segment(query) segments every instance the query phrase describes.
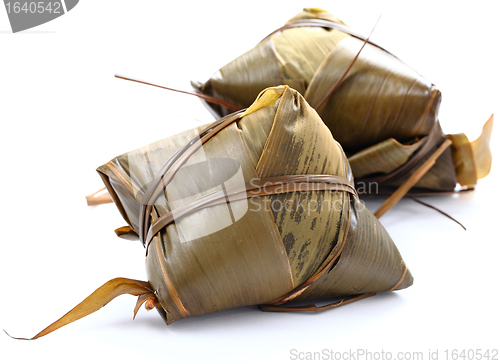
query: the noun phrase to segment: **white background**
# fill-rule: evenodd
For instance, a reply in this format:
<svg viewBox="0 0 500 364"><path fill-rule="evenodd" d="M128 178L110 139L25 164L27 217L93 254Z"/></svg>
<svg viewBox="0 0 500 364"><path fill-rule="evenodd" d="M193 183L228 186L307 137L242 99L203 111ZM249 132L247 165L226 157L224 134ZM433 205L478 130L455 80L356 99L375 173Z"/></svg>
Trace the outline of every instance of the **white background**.
<svg viewBox="0 0 500 364"><path fill-rule="evenodd" d="M213 72L247 50L306 6L324 7L363 34L369 34L379 15L383 15L372 38L436 84L443 94L440 118L445 133L466 132L473 140L490 114L499 111L498 43L499 39L498 11L493 2L381 1L302 1L202 2L86 0L58 19L28 31L12 35L5 10L0 8L0 99L1 275L0 326L14 336L31 337L70 309L104 282L118 276L145 280L144 251L140 243L117 239L112 230L125 224L114 205L87 207L84 196L102 186L95 168L122 153L186 129L214 120L197 99L113 78L114 73L190 90L189 79L205 81ZM398 246L415 279L414 285L403 291L381 294L363 301L318 314L296 313L263 313L253 306L181 320L167 327L156 312L141 311L132 322L133 296L122 296L98 312L34 342L15 341L0 333L0 361L12 363L47 362L191 363L200 362L292 363L291 349L303 352L326 350L342 351L365 349L374 352L424 352L439 350L441 360L446 349L499 349L498 280L499 276L498 199L498 143L500 130L496 126L492 141L494 163L490 176L480 181L475 192L454 196L423 198L452 215L467 227L467 231L432 210L405 199L380 219ZM379 199L368 204L373 211L383 200Z"/></svg>

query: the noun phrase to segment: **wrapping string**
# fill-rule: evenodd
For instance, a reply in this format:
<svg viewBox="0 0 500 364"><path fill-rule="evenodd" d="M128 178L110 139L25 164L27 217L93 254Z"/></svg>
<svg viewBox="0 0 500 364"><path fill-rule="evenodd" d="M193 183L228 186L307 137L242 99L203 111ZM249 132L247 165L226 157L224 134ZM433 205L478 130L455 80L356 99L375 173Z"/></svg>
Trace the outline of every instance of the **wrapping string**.
<svg viewBox="0 0 500 364"><path fill-rule="evenodd" d="M139 214L139 238L145 247L146 226L149 226L150 215L152 211L153 205L156 200L173 178L179 169L189 158L195 152L212 137L227 126L239 119L245 110L231 114L215 122L202 131L198 136L194 138L187 144L176 152L166 163L158 173L156 178L149 184L142 199Z"/></svg>
<svg viewBox="0 0 500 364"><path fill-rule="evenodd" d="M364 41L362 46L356 55L353 59L348 67L340 78L330 89L323 97L320 101L314 108L315 110L319 110L326 102L331 96L340 86L355 63L364 48L369 41L369 39L373 33L380 19L380 16L375 25L369 35ZM322 67L318 67L318 68L313 76L313 80L318 73L321 68Z"/></svg>
<svg viewBox="0 0 500 364"><path fill-rule="evenodd" d="M315 110L319 110L326 102L331 96L340 86L355 63L364 48L369 40L368 37L364 42L362 46L354 58L351 62L349 66L339 80L335 83L314 108ZM316 71L313 77L313 79L321 68L320 66ZM373 32L374 28L372 31ZM371 32L370 35L371 37Z"/></svg>
<svg viewBox="0 0 500 364"><path fill-rule="evenodd" d="M354 31L350 28L342 24L327 20L319 19L302 19L288 22L283 26L277 29L271 33L260 42L262 42L277 33L285 30L290 28L303 27L318 27L338 30L350 35L356 38L366 42L380 49L397 58L396 56L382 47L375 43L371 41L366 37Z"/></svg>
<svg viewBox="0 0 500 364"><path fill-rule="evenodd" d="M334 308L350 303L354 302L370 297L375 296L375 293L367 293L363 294L356 295L348 299L343 299L339 302L329 304L322 306L318 306L314 304L310 304L306 305L291 307L285 307L277 306L269 304L264 304L258 305L259 309L266 312L319 312Z"/></svg>
<svg viewBox="0 0 500 364"><path fill-rule="evenodd" d="M334 264L340 256L342 252L345 245L348 232L348 226L342 240L341 244L335 247L328 258L328 263L319 271L314 274L305 282L301 285L297 287L290 292L265 304L275 306L281 305L299 296L325 273L330 271ZM350 204L349 206L347 220L350 221Z"/></svg>
<svg viewBox="0 0 500 364"><path fill-rule="evenodd" d="M338 253L331 259L328 265L317 274L312 277L302 285L296 288L289 293L268 303L257 306L263 311L272 312L319 312L340 306L374 296L377 293L366 293L355 295L348 299L343 299L339 302L336 302L319 307L313 304L289 307L282 307L281 305L293 299L302 293L324 273L324 271L329 270L333 263L340 254L343 249L339 249ZM393 291L399 288L408 274L408 267L405 265L402 275L398 281L389 291Z"/></svg>
<svg viewBox="0 0 500 364"><path fill-rule="evenodd" d="M405 196L416 202L432 209L438 212L446 217L450 219L459 225L465 230L467 230L465 226L457 220L453 218L453 217L441 210L433 206L415 198L415 197L406 195L408 196ZM466 191L468 190L463 190Z"/></svg>
<svg viewBox="0 0 500 364"><path fill-rule="evenodd" d="M406 277L408 272L408 268L406 264L405 263L405 267L402 275L400 279L389 291L393 291L399 288L404 281L404 280Z"/></svg>
<svg viewBox="0 0 500 364"><path fill-rule="evenodd" d="M139 83L164 89L172 91L189 95L195 96L204 100L208 102L214 103L227 108L232 111L237 111L243 109L238 106L224 100L220 98L206 94L200 91L186 91L159 85L147 82L129 78L117 75L115 75L116 78Z"/></svg>
<svg viewBox="0 0 500 364"><path fill-rule="evenodd" d="M255 178L243 185L236 186L212 193L208 195L195 200L161 216L152 223L149 229L146 237L144 243L147 249L156 234L169 224L186 215L205 208L216 205L255 197L267 196L276 194L296 192L321 191L340 191L347 192L357 197L357 193L353 185L350 181L343 177L331 175L291 175L287 176L266 178Z"/></svg>

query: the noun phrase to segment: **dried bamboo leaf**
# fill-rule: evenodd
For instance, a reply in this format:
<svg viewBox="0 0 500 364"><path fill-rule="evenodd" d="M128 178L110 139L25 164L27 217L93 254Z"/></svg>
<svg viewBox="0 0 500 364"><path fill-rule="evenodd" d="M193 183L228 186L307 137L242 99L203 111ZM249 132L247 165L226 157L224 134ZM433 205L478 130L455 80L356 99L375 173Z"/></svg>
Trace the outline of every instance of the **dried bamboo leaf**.
<svg viewBox="0 0 500 364"><path fill-rule="evenodd" d="M393 171L397 168L405 163L418 148L420 148L424 139L421 139L410 145L403 145L393 138L388 139L383 141L365 149L353 155L348 159L354 175L360 178L377 173L387 174Z"/></svg>
<svg viewBox="0 0 500 364"><path fill-rule="evenodd" d="M474 187L478 179L483 178L488 175L491 167L492 159L491 152L489 147L493 124L493 114L483 127L482 133L474 142L470 142L466 135L462 133L448 136L453 142L453 157L457 174L457 180L461 185L469 187Z"/></svg>
<svg viewBox="0 0 500 364"><path fill-rule="evenodd" d="M125 294L130 294L135 296L139 296L145 294L151 294L153 291L149 283L141 281L123 278L116 278L107 282L95 291L83 301L65 315L55 322L53 323L29 340L34 340L46 335L64 326L82 318L98 310L120 295Z"/></svg>
<svg viewBox="0 0 500 364"><path fill-rule="evenodd" d="M119 237L128 240L138 240L139 238L138 236L131 227L127 226L123 226L125 227L122 227L115 229L115 234Z"/></svg>
<svg viewBox="0 0 500 364"><path fill-rule="evenodd" d="M141 306L147 301L153 299L154 301L156 297L154 293L151 292L140 295L138 298L134 311L133 319L135 319L136 316Z"/></svg>
<svg viewBox="0 0 500 364"><path fill-rule="evenodd" d="M454 150L453 157L454 155L455 168L457 172L457 182L464 186L471 187L477 183L477 172L473 157L472 145L465 134L462 133L449 136L453 143Z"/></svg>
<svg viewBox="0 0 500 364"><path fill-rule="evenodd" d="M476 168L477 179L485 178L489 173L491 168L492 161L492 157L490 147L489 148L493 125L493 114L483 127L481 135L475 141L471 143L474 160Z"/></svg>
<svg viewBox="0 0 500 364"><path fill-rule="evenodd" d="M288 31L274 35L271 39L271 44L275 54L283 79L289 79L302 80L306 88L307 88L321 63L328 54L340 41L349 36L341 31L335 30L330 31L318 27L316 36L312 40L309 34L310 30L303 28L293 28Z"/></svg>

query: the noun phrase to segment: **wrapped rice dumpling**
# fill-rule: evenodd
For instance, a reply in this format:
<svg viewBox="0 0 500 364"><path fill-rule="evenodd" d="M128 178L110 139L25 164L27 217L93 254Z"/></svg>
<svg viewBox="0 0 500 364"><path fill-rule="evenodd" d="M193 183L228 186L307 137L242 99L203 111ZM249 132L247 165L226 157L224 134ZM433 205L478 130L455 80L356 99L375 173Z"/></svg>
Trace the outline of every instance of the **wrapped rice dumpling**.
<svg viewBox="0 0 500 364"><path fill-rule="evenodd" d="M341 21L322 9L310 8L300 13L249 51L220 69L205 83L191 83L198 91L237 106L233 109L248 107L263 88L279 85L288 85L298 90L317 112L348 155L354 176L358 182L377 181L381 187L398 187L428 157L445 138L438 121L438 113L441 97L439 90L432 84L389 52L354 32ZM464 134L446 136L453 141L452 146L441 155L434 166L415 186L436 191L454 191L457 182L464 187L473 188L478 179L488 175L491 164L489 142L492 126L492 118L484 127L482 136L472 144ZM208 102L208 107L218 118L234 111L217 104Z"/></svg>
<svg viewBox="0 0 500 364"><path fill-rule="evenodd" d="M146 266L149 283L119 278L108 282L68 314L35 337L40 337L61 326L97 310L119 294L128 293L139 296L136 311L145 301L148 308L156 307L168 324L183 318L245 305L261 305L262 310L273 311L287 310L316 311L340 305L339 303L318 307L313 304L285 308L280 305L287 302L325 298L347 297L341 304L361 299L382 291L398 290L411 286L413 279L395 245L382 225L358 200L349 163L341 147L317 114L298 92L286 86L266 89L247 110L232 114L210 125L193 129L119 156L97 169L128 226L115 230L120 237L140 240L146 248Z"/></svg>

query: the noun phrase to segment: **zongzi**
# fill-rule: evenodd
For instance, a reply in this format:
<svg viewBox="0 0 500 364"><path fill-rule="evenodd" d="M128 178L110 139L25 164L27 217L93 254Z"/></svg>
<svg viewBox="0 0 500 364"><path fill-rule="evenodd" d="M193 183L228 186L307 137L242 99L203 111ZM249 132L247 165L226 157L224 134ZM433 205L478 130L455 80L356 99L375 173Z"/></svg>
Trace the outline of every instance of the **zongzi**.
<svg viewBox="0 0 500 364"><path fill-rule="evenodd" d="M233 111L226 104L235 105L234 109L248 107L263 88L280 85L288 85L298 90L318 113L347 154L357 182L377 182L380 188L394 188L401 185L411 174L446 138L438 122L438 113L442 95L436 87L388 51L355 32L325 10L314 8L307 8L260 42L257 46L220 69L205 83L191 83L199 92L224 102L215 103L209 100L206 104L216 116L221 117ZM439 157L435 164L414 187L435 191L453 191L458 183L465 188L473 188L478 179L488 175L491 165L491 155L489 146L492 124L492 117L485 126L482 135L477 141L470 143L464 134L446 136L452 140L452 146Z"/></svg>
<svg viewBox="0 0 500 364"><path fill-rule="evenodd" d="M395 245L382 225L359 201L347 157L319 116L298 92L286 86L265 89L248 109L227 116L207 126L193 129L119 156L97 169L128 226L116 231L119 236L139 239L146 248L147 282L117 278L105 284L69 313L36 336L40 337L66 324L97 310L119 294L128 293L139 296L135 312L146 301L148 308L156 307L167 323L188 317L245 305L259 305L265 311L317 311L365 298L378 292L402 289L412 285L413 279ZM282 303L348 296L344 302L318 307L313 305L282 307Z"/></svg>

